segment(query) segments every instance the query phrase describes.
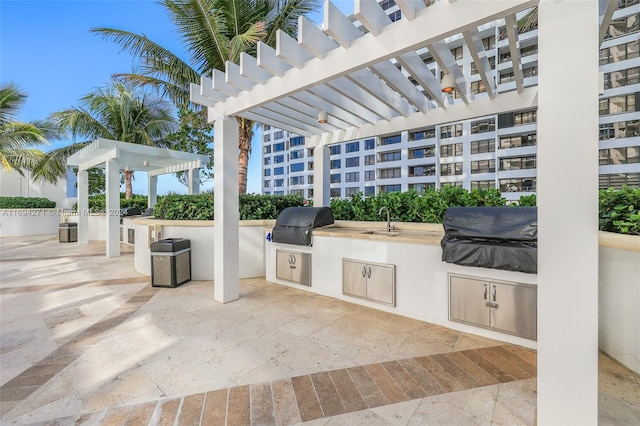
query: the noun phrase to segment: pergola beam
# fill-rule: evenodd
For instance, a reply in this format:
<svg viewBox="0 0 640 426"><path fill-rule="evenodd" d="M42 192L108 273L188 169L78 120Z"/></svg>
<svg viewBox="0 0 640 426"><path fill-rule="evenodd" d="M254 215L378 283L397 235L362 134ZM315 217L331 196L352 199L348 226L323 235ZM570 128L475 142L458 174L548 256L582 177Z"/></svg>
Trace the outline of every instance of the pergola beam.
<svg viewBox="0 0 640 426"><path fill-rule="evenodd" d="M492 99L496 96L496 89L494 81L489 79L492 70L484 48L484 46L477 30L471 30L463 32L463 36L477 69L479 75L486 88L487 95Z"/></svg>
<svg viewBox="0 0 640 426"><path fill-rule="evenodd" d="M508 34L509 48L513 70L514 78L518 93L521 93L523 89L523 79L522 66L520 58L520 51L518 38L517 23L514 15L509 15L505 17L505 23L507 34Z"/></svg>
<svg viewBox="0 0 640 426"><path fill-rule="evenodd" d="M333 38L339 45L345 48L350 47L353 41L361 37L364 34L334 5L329 0L325 0L324 7L324 23L325 27L324 32Z"/></svg>
<svg viewBox="0 0 640 426"><path fill-rule="evenodd" d="M406 76L393 64L389 61L383 61L383 62L376 64L371 67L373 71L386 81L388 85L408 99L415 106L417 110L424 112L431 108L431 104L428 98L418 90L416 86L410 82Z"/></svg>
<svg viewBox="0 0 640 426"><path fill-rule="evenodd" d="M369 32L375 36L379 35L383 27L393 22L390 19L378 4L377 2L369 0L354 0L354 15Z"/></svg>

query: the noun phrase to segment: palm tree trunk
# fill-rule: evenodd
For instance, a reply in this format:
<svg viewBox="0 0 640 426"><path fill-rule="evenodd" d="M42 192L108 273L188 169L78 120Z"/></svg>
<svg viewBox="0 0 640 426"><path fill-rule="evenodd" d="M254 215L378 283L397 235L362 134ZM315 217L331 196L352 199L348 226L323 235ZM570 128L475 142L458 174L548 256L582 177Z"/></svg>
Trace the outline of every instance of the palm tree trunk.
<svg viewBox="0 0 640 426"><path fill-rule="evenodd" d="M124 172L125 184L125 199L130 199L132 196L132 185L131 180L132 182L133 171L129 170L125 170Z"/></svg>
<svg viewBox="0 0 640 426"><path fill-rule="evenodd" d="M253 122L237 116L239 135L239 148L238 171L238 188L240 194L246 194L247 190L247 173L249 157L251 150L251 143Z"/></svg>

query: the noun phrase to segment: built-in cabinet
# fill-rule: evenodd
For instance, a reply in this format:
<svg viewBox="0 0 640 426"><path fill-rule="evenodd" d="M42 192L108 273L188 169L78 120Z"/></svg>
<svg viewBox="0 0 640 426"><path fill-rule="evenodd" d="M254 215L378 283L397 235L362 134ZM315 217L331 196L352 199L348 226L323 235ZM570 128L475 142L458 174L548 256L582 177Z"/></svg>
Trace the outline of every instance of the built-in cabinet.
<svg viewBox="0 0 640 426"><path fill-rule="evenodd" d="M393 306L395 306L395 265L372 263L356 260L343 258L343 294Z"/></svg>
<svg viewBox="0 0 640 426"><path fill-rule="evenodd" d="M311 254L286 250L277 249L276 252L276 278L287 281L307 286L311 286Z"/></svg>
<svg viewBox="0 0 640 426"><path fill-rule="evenodd" d="M479 326L535 340L537 336L537 286L529 284L522 284L453 274L449 274L449 319L455 321Z"/></svg>

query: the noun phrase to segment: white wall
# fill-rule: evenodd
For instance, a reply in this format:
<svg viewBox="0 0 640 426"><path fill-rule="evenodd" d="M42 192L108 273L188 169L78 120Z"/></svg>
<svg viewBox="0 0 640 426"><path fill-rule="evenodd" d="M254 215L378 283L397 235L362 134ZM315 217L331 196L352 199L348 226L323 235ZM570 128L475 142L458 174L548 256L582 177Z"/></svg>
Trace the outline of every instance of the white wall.
<svg viewBox="0 0 640 426"><path fill-rule="evenodd" d="M640 237L636 237L639 250L633 251L600 246L599 251L599 348L635 372L640 374Z"/></svg>
<svg viewBox="0 0 640 426"><path fill-rule="evenodd" d="M0 209L0 237L8 237L38 235L57 234L59 225L61 221L60 214L62 213L57 209Z"/></svg>
<svg viewBox="0 0 640 426"><path fill-rule="evenodd" d="M45 182L34 183L30 178L30 172L26 172L24 177L16 172L8 172L0 168L0 196L23 197L44 197L56 202L56 208L71 208L76 201L76 198L67 198L66 183L66 179L62 179L56 184L52 184Z"/></svg>

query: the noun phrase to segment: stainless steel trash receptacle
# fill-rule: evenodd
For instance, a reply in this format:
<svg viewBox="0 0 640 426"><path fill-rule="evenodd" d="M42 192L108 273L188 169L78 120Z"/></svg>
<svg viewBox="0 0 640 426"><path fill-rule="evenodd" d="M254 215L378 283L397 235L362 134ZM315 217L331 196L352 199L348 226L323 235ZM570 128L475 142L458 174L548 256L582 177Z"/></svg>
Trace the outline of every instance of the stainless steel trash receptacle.
<svg viewBox="0 0 640 426"><path fill-rule="evenodd" d="M151 281L153 287L176 287L191 280L191 248L189 239L175 238L170 238L153 242L150 249L151 253Z"/></svg>
<svg viewBox="0 0 640 426"><path fill-rule="evenodd" d="M77 223L59 223L59 242L77 242Z"/></svg>

